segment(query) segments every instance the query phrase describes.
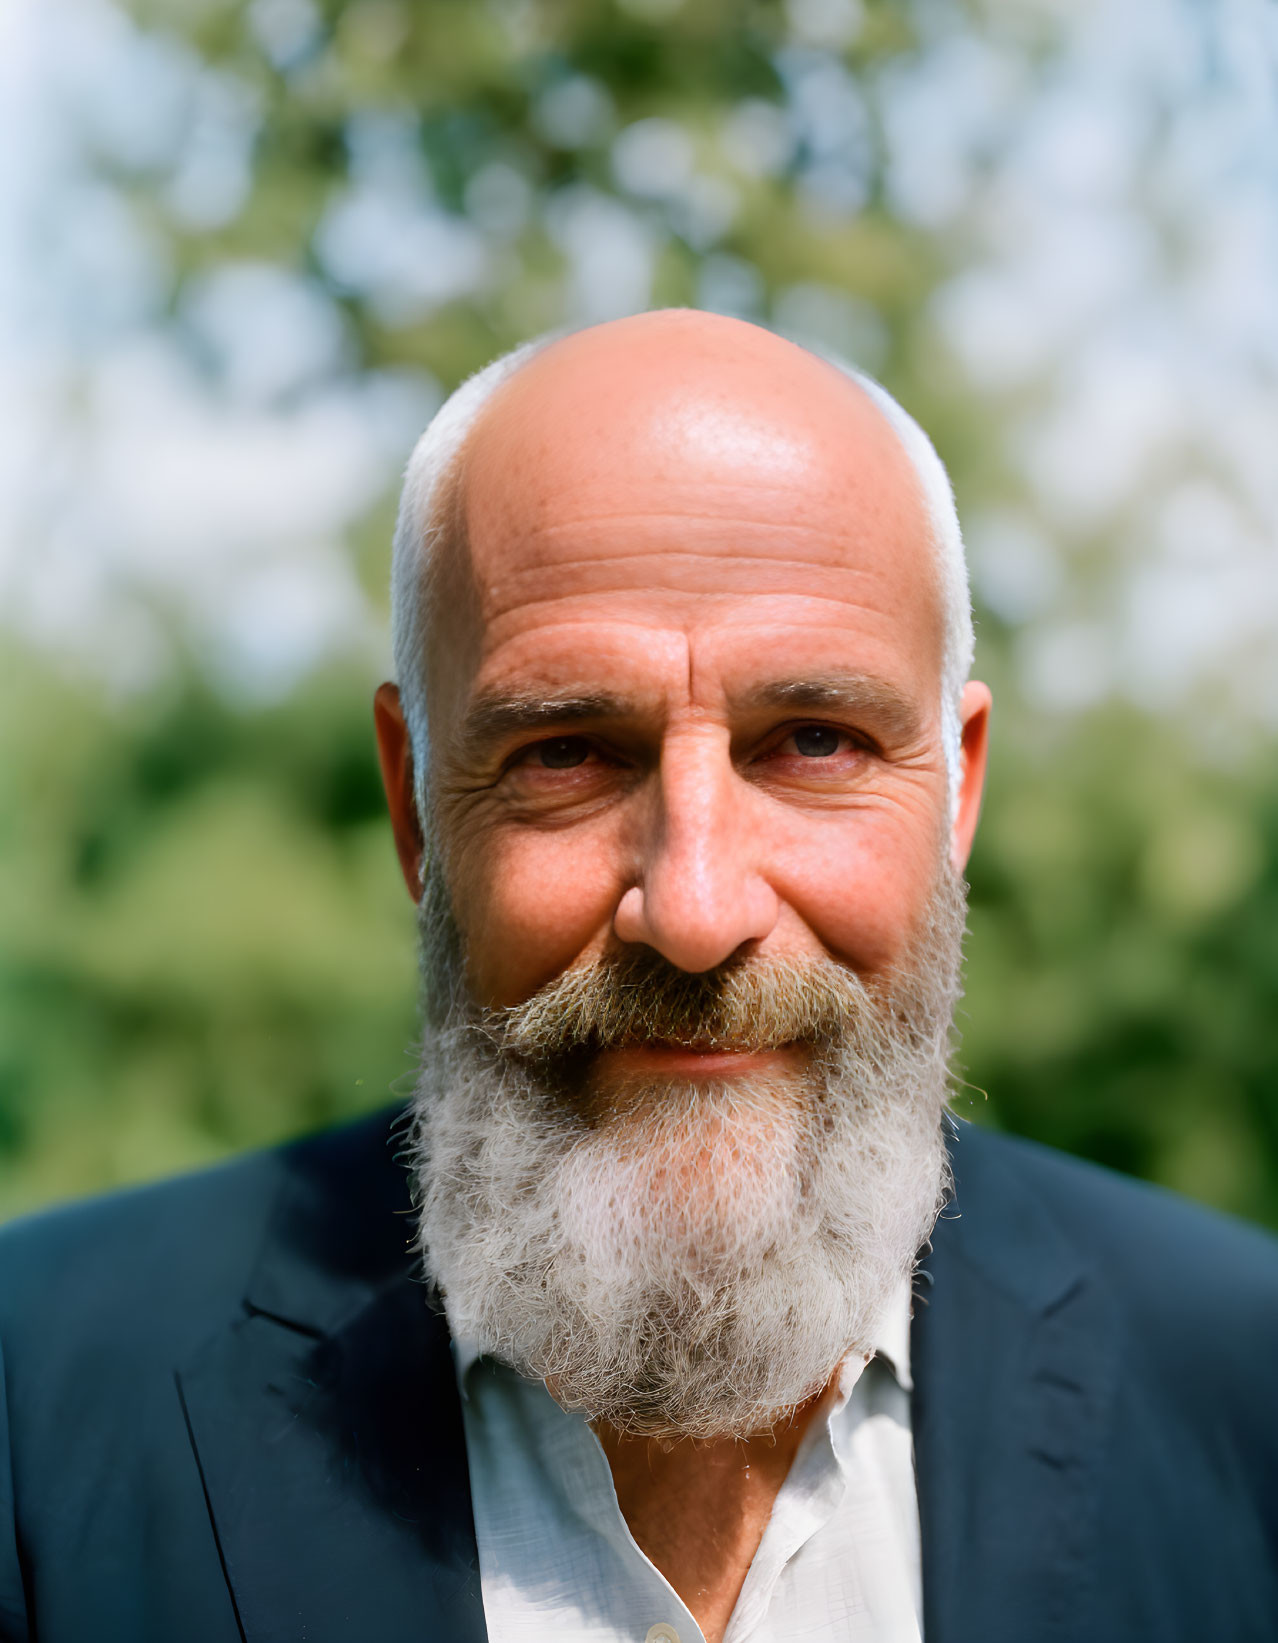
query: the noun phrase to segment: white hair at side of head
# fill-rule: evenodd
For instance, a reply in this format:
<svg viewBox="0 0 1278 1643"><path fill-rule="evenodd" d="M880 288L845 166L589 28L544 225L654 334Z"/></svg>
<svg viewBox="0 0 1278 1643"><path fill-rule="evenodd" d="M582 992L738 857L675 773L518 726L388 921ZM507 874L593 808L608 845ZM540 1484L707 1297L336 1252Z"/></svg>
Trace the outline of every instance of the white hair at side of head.
<svg viewBox="0 0 1278 1643"><path fill-rule="evenodd" d="M498 388L561 333L550 333L534 339L502 355L462 382L443 403L419 438L407 463L393 540L391 583L392 654L413 755L418 812L424 827L428 820L426 783L429 761L429 730L425 688L424 658L428 639L428 575L433 552L445 526L438 509L441 491L466 440L481 412Z"/></svg>
<svg viewBox="0 0 1278 1643"><path fill-rule="evenodd" d="M427 783L429 760L429 732L423 659L428 636L428 574L433 550L447 524L438 513L441 491L472 427L494 392L535 355L566 333L559 331L540 336L496 359L466 380L447 398L418 441L407 464L394 538L391 584L391 615L394 662L413 753L418 810L424 827L428 824ZM924 430L877 381L831 353L809 349L855 381L880 410L899 439L919 481L932 526L944 620L941 719L952 815L957 807L961 769L960 698L973 661L974 639L966 561L953 491L944 466Z"/></svg>
<svg viewBox="0 0 1278 1643"><path fill-rule="evenodd" d="M886 418L902 445L920 483L932 528L944 624L941 715L943 744L949 784L952 821L956 812L962 771L961 732L961 696L974 660L974 632L967 565L959 518L949 475L926 432L880 383L834 355L821 355L858 383Z"/></svg>

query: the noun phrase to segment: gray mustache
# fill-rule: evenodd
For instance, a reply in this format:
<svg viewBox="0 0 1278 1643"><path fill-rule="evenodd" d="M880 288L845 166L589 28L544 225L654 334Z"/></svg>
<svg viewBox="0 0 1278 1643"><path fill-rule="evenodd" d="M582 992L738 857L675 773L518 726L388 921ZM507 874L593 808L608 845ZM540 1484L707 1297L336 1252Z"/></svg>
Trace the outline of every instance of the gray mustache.
<svg viewBox="0 0 1278 1643"><path fill-rule="evenodd" d="M817 1044L846 1039L849 1029L884 1008L871 986L835 960L749 959L697 975L681 971L656 954L641 949L568 970L518 1006L486 1013L479 1026L492 1045L511 1055L537 1060L653 1042L712 1051L758 1051L794 1043Z"/></svg>

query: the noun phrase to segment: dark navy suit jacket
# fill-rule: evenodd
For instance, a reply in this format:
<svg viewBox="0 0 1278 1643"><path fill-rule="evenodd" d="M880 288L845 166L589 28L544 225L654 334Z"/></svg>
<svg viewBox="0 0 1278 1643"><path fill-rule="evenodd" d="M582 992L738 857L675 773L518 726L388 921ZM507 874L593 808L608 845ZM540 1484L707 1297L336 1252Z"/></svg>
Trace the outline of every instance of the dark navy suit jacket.
<svg viewBox="0 0 1278 1643"><path fill-rule="evenodd" d="M484 1627L463 1437L446 1331L415 1278L405 1174L393 1157L390 1114L197 1176L32 1218L0 1232L0 1336L5 1368L0 1426L0 1639L66 1643L481 1643ZM914 1414L927 1643L1222 1643L1278 1639L1278 1246L1264 1235L1068 1158L963 1126L954 1144L957 1199L937 1229L914 1311Z"/></svg>

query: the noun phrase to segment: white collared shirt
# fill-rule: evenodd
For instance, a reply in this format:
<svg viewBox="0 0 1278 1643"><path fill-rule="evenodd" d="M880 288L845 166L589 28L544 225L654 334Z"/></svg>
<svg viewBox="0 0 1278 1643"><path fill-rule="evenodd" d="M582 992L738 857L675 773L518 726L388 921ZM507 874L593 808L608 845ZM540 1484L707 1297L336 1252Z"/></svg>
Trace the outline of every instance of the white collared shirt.
<svg viewBox="0 0 1278 1643"><path fill-rule="evenodd" d="M546 1389L456 1341L454 1347L467 1447L488 1643L705 1643L687 1607L633 1539L620 1510L606 1456L583 1414L562 1410ZM829 1410L813 1419L780 1492L729 1623L724 1643L921 1643L921 1570L909 1403L909 1289L904 1284L867 1365L846 1364Z"/></svg>

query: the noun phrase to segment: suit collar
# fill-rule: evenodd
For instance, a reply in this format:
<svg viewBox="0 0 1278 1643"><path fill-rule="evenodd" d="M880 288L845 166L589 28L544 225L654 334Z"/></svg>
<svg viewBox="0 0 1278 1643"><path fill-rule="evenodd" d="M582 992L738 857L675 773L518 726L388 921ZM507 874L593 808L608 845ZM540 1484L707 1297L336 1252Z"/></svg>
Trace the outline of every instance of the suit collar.
<svg viewBox="0 0 1278 1643"><path fill-rule="evenodd" d="M1027 1185L1011 1144L962 1124L952 1146L956 1180L954 1201L937 1226L919 1294L913 1333L916 1386L913 1417L922 1537L926 1635L931 1643L1030 1638L1063 1643L1104 1632L1104 1617L1091 1614L1087 1571L1093 1560L1106 1440L1118 1374L1116 1317L1109 1291Z"/></svg>
<svg viewBox="0 0 1278 1643"><path fill-rule="evenodd" d="M403 1158L408 1109L387 1108L358 1123L310 1137L282 1151L283 1179L245 1290L245 1308L317 1337L332 1332L391 1278L413 1278L417 1269L414 1247L415 1223Z"/></svg>
<svg viewBox="0 0 1278 1643"><path fill-rule="evenodd" d="M939 1220L933 1243L958 1254L1019 1307L1035 1313L1047 1312L1092 1275L1078 1248L1027 1185L1015 1159L1015 1144L957 1119L951 1123L949 1149L955 1184L950 1203Z"/></svg>

